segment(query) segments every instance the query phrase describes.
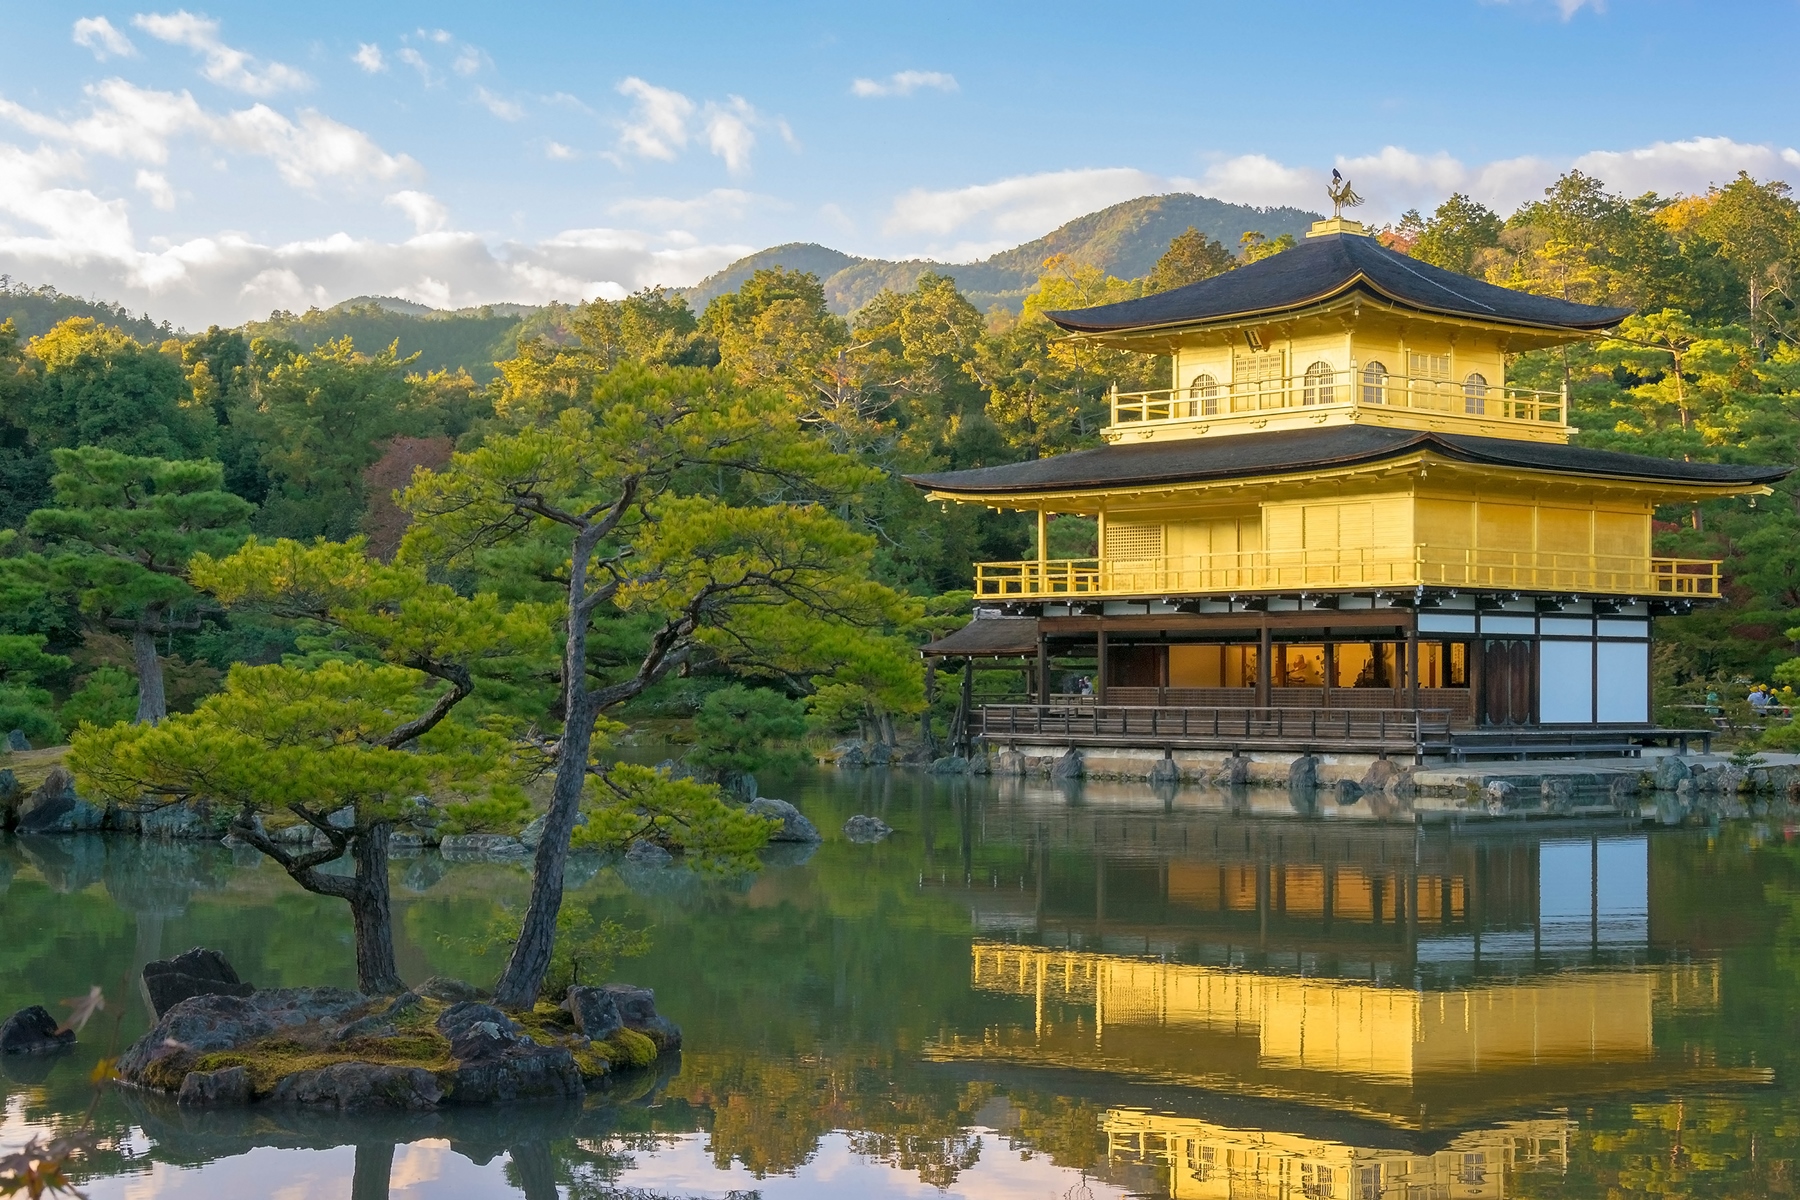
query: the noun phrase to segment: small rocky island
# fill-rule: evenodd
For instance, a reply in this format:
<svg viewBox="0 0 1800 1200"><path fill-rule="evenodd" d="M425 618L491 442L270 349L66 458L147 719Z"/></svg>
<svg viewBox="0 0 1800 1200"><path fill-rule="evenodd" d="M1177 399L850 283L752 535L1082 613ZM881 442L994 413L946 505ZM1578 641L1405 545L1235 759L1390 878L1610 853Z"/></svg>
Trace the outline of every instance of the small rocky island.
<svg viewBox="0 0 1800 1200"><path fill-rule="evenodd" d="M485 1001L485 993L462 981L436 978L394 997L370 997L336 987L258 989L242 981L218 952L197 948L144 969L144 984L159 1019L118 1061L119 1077L127 1084L174 1095L182 1106L293 1105L344 1112L378 1109L409 1111L534 1099L579 1097L617 1073L645 1068L681 1045L680 1028L656 1012L652 991L625 984L571 987L562 1005L540 1002L530 1013L506 1012Z"/></svg>

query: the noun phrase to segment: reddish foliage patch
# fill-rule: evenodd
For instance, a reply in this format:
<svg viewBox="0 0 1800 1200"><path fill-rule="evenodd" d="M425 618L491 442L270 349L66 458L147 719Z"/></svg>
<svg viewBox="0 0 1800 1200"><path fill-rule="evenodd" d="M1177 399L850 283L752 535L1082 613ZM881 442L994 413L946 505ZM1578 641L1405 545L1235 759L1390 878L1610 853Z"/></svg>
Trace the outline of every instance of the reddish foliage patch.
<svg viewBox="0 0 1800 1200"><path fill-rule="evenodd" d="M363 472L363 477L369 501L361 528L368 537L368 554L384 562L392 561L408 523L408 516L395 504L394 493L408 486L417 468L440 468L449 462L453 449L453 440L444 436L424 438L397 436L389 440L383 454Z"/></svg>

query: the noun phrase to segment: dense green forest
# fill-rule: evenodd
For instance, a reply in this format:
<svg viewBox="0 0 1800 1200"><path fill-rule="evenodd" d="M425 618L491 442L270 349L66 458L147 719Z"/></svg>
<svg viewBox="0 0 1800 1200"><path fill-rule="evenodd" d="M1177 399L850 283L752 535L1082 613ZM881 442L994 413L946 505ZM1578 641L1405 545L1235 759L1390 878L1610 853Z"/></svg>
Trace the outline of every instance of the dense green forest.
<svg viewBox="0 0 1800 1200"><path fill-rule="evenodd" d="M41 637L40 660L0 653L0 723L60 733L80 720L124 713L132 663L119 623L94 620L92 589L29 582L26 567L56 550L29 515L59 506L56 451L91 446L157 460L215 460L223 492L247 504L242 530L265 540L367 537L370 553L391 558L408 521L392 497L421 468L551 424L628 378L700 378L785 399L811 440L862 466L867 477L836 502L838 515L871 539L873 579L925 602L928 615L890 633L915 639L956 619L974 560L1020 557L1029 538L1022 518L927 505L902 474L1015 461L1097 444L1109 384L1128 389L1162 385L1167 361L1073 345L1056 337L1042 311L1110 302L1192 282L1293 244L1275 226L1229 245L1192 226L1135 278L1110 273L1086 258L1050 253L1016 311L977 307L948 274L922 269L840 317L818 273L763 266L695 312L682 294L661 288L578 306L417 315L374 301L187 336L110 308L8 284L0 298L14 315L0 330L0 495L1 637ZM1573 172L1508 216L1459 195L1381 230L1384 243L1418 258L1503 285L1638 311L1607 341L1520 356L1509 370L1524 385L1571 388L1582 443L1656 455L1740 462L1800 462L1800 316L1795 307L1800 211L1785 185L1739 177L1696 196L1616 196L1599 180ZM1790 483L1769 498L1723 501L1658 514L1658 552L1726 561L1729 603L1664 623L1658 667L1662 703L1750 679L1800 683L1788 630L1800 620L1800 499ZM229 666L306 652L304 630L249 614L214 612L160 633L172 712L214 691ZM833 685L762 663L727 667L703 654L632 701L636 712L691 715L708 692L747 676L844 723L872 713L820 699ZM627 653L639 634L631 614L616 611L594 654ZM881 720L916 711L922 701L865 679ZM1053 548L1077 552L1084 530L1075 522L1053 531ZM467 591L480 573L444 565L435 577ZM1119 218L1083 232L1087 244L1121 227Z"/></svg>

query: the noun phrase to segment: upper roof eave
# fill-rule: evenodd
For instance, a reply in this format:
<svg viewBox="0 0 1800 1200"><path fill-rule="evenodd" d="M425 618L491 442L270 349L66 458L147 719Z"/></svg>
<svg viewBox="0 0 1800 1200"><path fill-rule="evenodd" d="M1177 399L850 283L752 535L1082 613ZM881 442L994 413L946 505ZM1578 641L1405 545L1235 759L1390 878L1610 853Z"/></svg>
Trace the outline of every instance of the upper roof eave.
<svg viewBox="0 0 1800 1200"><path fill-rule="evenodd" d="M1567 336L1597 333L1618 325L1632 310L1614 310L1618 315L1594 324L1546 324L1495 316L1485 316L1424 304L1392 295L1361 272L1341 285L1305 299L1281 305L1201 318L1128 326L1084 327L1063 319L1085 310L1046 311L1043 315L1055 325L1077 337L1087 339L1203 330L1239 325L1260 320L1304 316L1309 309L1324 307L1360 289L1395 309L1445 317L1464 322Z"/></svg>

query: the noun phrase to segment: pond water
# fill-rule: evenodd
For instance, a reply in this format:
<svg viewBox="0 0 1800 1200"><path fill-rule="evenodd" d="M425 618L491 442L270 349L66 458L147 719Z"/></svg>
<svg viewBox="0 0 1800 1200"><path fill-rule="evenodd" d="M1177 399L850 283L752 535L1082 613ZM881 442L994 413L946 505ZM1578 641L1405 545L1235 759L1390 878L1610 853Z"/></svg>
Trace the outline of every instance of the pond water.
<svg viewBox="0 0 1800 1200"><path fill-rule="evenodd" d="M1407 1198L1657 1194L1760 1197L1800 1192L1800 832L1779 818L1649 829L1635 821L1420 827L1355 818L1357 809L1296 813L1283 792L1154 794L1146 787L814 772L764 784L800 805L829 836L811 855L782 853L754 878L724 881L592 863L574 873L570 902L651 930L652 949L613 974L651 987L687 1036L684 1054L581 1105L347 1120L265 1110L199 1114L126 1090L101 1095L83 1185L90 1197L485 1197L838 1196ZM134 978L142 963L198 944L218 948L255 984L353 983L345 906L303 893L266 861L221 847L85 837L0 840L0 1012L105 988L113 1003L68 1056L0 1063L0 1147L78 1122L93 1098L86 1077L118 1018L122 1045L150 1023ZM402 973L491 979L500 964L476 956L471 937L528 889L523 867L446 863L432 853L393 864ZM849 845L835 831L855 812L878 814L898 831L881 845Z"/></svg>

